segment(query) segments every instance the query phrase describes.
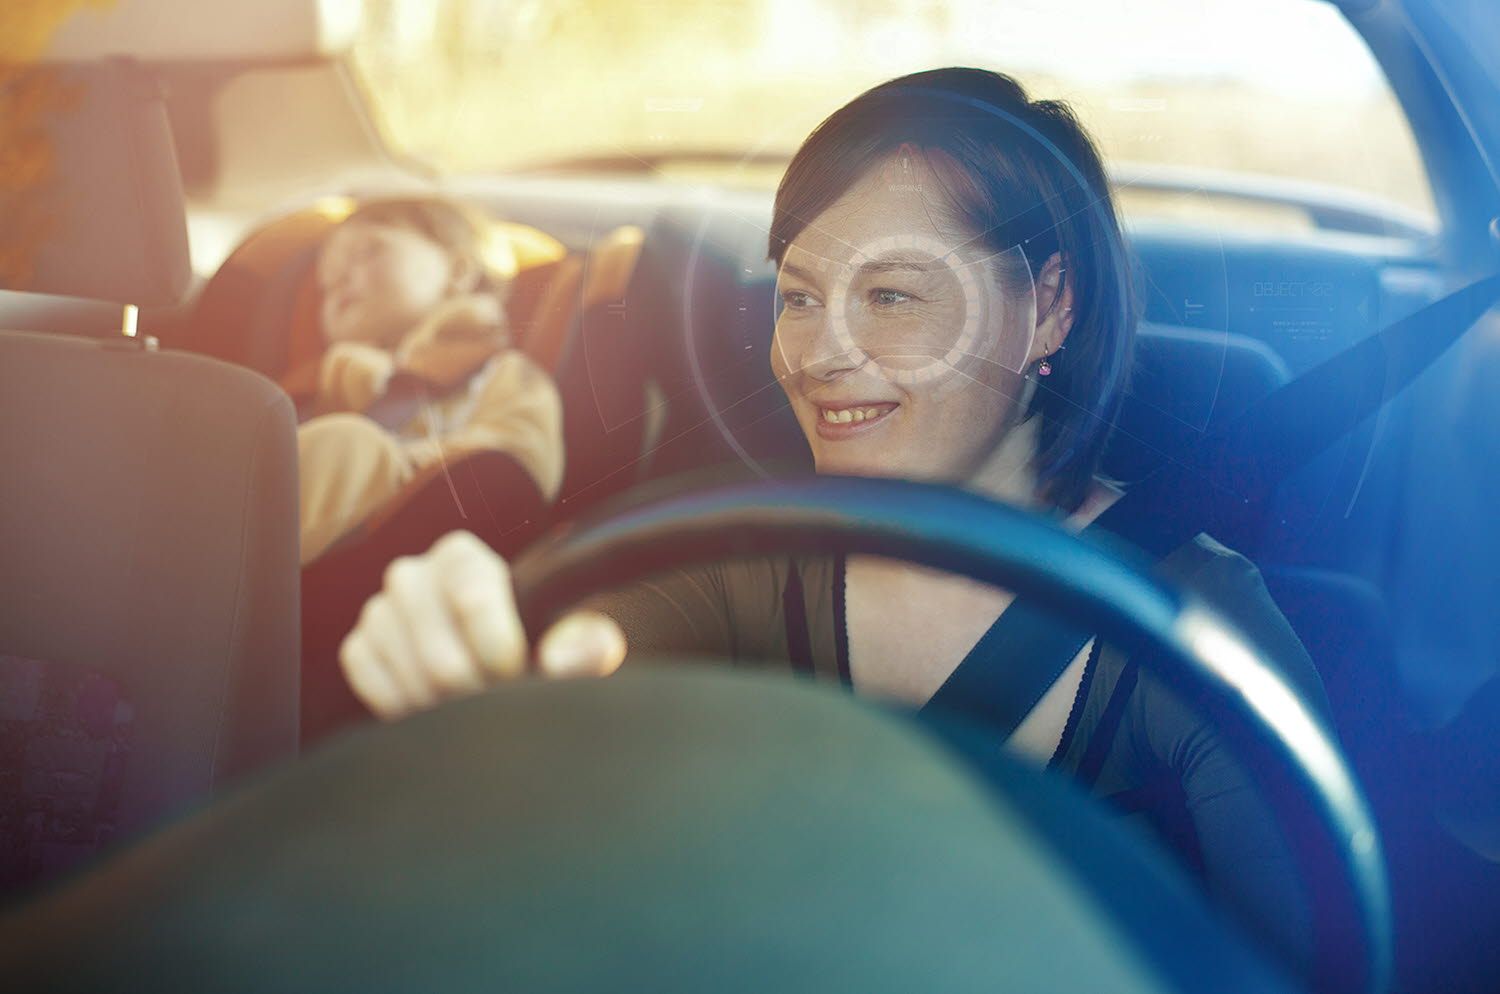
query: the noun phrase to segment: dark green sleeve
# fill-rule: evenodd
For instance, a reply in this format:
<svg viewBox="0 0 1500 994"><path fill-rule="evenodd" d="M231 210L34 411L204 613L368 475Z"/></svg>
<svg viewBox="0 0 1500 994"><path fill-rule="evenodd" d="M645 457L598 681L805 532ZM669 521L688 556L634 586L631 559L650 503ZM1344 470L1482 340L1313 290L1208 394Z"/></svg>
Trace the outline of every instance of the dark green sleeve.
<svg viewBox="0 0 1500 994"><path fill-rule="evenodd" d="M1300 963L1311 962L1311 903L1276 815L1247 768L1238 759L1223 735L1198 709L1189 706L1144 670L1130 709L1136 748L1149 751L1151 765L1166 766L1180 785L1209 888L1267 938ZM1321 717L1327 714L1326 696L1309 656L1267 592L1258 571L1247 559L1217 546L1188 584L1234 623L1260 647Z"/></svg>
<svg viewBox="0 0 1500 994"><path fill-rule="evenodd" d="M753 560L674 571L589 599L583 606L614 618L626 635L630 656L682 656L731 661L785 656L780 597L786 566L771 561Z"/></svg>
<svg viewBox="0 0 1500 994"><path fill-rule="evenodd" d="M1215 554L1196 574L1190 587L1253 641L1321 718L1327 719L1331 711L1326 692L1312 659L1271 596L1259 571L1250 560L1203 537L1199 544L1211 547Z"/></svg>

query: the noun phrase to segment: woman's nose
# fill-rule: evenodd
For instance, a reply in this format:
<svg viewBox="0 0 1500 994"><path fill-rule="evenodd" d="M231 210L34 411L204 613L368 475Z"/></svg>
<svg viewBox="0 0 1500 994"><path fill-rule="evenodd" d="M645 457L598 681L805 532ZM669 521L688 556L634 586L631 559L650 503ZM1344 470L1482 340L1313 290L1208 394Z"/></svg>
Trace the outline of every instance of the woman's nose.
<svg viewBox="0 0 1500 994"><path fill-rule="evenodd" d="M788 357L797 361L792 369L815 379L827 381L857 369L865 360L863 353L854 346L849 335L839 335L834 327L832 318L825 314L812 333L806 337L799 355Z"/></svg>

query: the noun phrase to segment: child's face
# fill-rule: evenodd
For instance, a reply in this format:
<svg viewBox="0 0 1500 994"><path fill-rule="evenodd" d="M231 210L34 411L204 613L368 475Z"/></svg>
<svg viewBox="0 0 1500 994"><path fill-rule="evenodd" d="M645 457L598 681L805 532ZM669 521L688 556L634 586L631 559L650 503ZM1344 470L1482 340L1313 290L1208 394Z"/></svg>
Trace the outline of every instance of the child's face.
<svg viewBox="0 0 1500 994"><path fill-rule="evenodd" d="M392 348L402 337L457 289L457 267L447 251L416 231L402 227L355 221L338 226L325 241L318 263L318 278L322 294L321 317L325 337L331 342L358 342Z"/></svg>

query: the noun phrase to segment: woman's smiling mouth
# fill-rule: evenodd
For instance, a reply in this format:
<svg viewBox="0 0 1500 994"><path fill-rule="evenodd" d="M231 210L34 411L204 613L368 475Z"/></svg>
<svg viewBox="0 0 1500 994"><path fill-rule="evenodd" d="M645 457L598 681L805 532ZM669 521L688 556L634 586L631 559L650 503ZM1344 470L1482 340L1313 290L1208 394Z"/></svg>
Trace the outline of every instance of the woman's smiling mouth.
<svg viewBox="0 0 1500 994"><path fill-rule="evenodd" d="M830 440L841 440L865 433L884 423L900 405L890 402L829 405L816 404L814 408L817 432L819 437Z"/></svg>

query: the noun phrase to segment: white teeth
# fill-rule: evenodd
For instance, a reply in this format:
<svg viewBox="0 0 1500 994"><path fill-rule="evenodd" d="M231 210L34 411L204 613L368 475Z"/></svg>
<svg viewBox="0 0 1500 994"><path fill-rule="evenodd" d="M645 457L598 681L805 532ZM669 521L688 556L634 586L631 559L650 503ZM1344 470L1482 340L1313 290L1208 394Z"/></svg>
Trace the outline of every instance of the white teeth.
<svg viewBox="0 0 1500 994"><path fill-rule="evenodd" d="M837 410L822 408L822 419L828 424L842 424L857 423L876 419L884 413L877 407L867 407L865 408L848 408Z"/></svg>

